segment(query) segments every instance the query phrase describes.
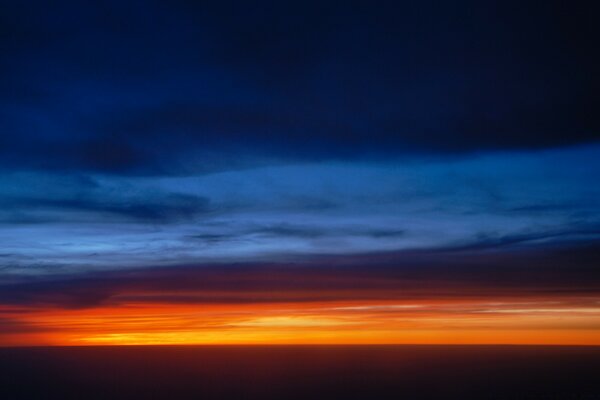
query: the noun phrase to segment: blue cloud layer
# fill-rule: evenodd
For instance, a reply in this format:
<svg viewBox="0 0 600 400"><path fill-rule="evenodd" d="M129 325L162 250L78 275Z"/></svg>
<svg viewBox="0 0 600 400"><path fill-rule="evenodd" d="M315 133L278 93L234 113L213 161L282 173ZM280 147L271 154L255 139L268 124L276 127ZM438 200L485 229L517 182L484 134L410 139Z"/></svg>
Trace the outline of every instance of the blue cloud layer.
<svg viewBox="0 0 600 400"><path fill-rule="evenodd" d="M498 154L432 162L318 163L266 167L183 177L128 177L92 174L69 175L37 172L3 174L0 221L5 228L2 232L4 274L64 272L204 262L233 262L290 260L308 256L383 252L420 249L431 250L441 249L478 250L548 243L594 241L600 234L599 206L600 190L595 183L600 171L597 145L560 150Z"/></svg>

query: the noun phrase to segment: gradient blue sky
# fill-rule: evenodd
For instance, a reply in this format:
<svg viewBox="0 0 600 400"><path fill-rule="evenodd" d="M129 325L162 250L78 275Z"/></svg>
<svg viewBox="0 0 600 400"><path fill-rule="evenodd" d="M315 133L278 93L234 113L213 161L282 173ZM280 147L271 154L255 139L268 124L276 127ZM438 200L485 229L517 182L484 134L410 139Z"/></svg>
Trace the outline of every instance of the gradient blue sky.
<svg viewBox="0 0 600 400"><path fill-rule="evenodd" d="M599 88L595 13L589 4L457 1L453 2L263 2L127 1L86 2L61 0L50 2L12 2L1 5L0 28L0 304L37 304L40 298L88 307L90 282L110 282L147 271L153 289L165 275L184 281L191 273L220 275L248 302L245 290L286 287L285 279L270 281L268 272L281 267L290 279L351 276L356 285L366 276L377 280L369 293L391 285L402 291L422 288L421 296L437 296L444 282L527 292L598 294L600 249L600 119L597 109ZM238 288L235 278L258 271L254 283ZM111 290L102 288L101 300L110 297Z"/></svg>

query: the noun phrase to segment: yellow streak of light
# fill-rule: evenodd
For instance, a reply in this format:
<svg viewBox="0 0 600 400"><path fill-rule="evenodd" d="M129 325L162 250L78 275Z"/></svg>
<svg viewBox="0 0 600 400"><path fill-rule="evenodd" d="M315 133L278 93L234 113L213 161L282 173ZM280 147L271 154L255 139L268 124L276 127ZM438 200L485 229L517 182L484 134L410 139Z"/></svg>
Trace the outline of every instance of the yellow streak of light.
<svg viewBox="0 0 600 400"><path fill-rule="evenodd" d="M423 301L418 304L403 304L396 302L350 302L230 304L203 305L189 304L130 304L83 309L41 309L19 310L19 322L31 330L17 333L0 332L0 345L91 345L192 344L373 344L381 343L430 344L587 344L600 345L600 310L595 299L554 299L550 308L546 299L524 301L517 299L492 302L487 300Z"/></svg>

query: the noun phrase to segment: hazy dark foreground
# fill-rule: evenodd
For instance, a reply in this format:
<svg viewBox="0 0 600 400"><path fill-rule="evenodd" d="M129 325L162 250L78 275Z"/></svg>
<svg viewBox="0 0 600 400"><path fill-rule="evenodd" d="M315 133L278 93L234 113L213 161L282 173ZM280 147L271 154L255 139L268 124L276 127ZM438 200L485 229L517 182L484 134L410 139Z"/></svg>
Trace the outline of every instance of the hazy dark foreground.
<svg viewBox="0 0 600 400"><path fill-rule="evenodd" d="M492 346L172 346L131 347L0 348L0 400L22 399L283 399L434 399L600 399L600 347Z"/></svg>

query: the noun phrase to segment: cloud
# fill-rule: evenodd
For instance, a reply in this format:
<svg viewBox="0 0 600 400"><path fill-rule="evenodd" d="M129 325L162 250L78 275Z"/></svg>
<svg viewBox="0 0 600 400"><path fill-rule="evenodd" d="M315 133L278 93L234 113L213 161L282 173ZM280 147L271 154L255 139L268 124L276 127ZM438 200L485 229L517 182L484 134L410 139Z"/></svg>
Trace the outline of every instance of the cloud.
<svg viewBox="0 0 600 400"><path fill-rule="evenodd" d="M414 250L449 252L473 250L509 250L538 244L553 245L595 241L599 232L596 177L598 173L597 146L584 146L560 150L499 154L434 162L320 163L275 166L191 176L129 177L111 175L22 172L5 173L0 176L0 221L7 229L0 231L4 251L0 266L3 276L62 273L67 270L76 271L213 263L296 261L308 257L331 254L346 255Z"/></svg>
<svg viewBox="0 0 600 400"><path fill-rule="evenodd" d="M203 233L190 235L189 238L210 242L221 242L239 239L246 237L253 236L280 238L295 238L311 240L311 239L334 238L336 237L341 238L351 236L376 238L398 238L403 236L406 232L400 229L371 228L358 226L351 226L329 227L284 223L268 225L260 225L248 226L230 234L219 234Z"/></svg>
<svg viewBox="0 0 600 400"><path fill-rule="evenodd" d="M276 303L356 300L400 300L482 298L494 298L496 302L503 298L536 296L540 297L565 296L578 297L595 296L600 289L597 265L600 260L600 245L594 244L570 245L561 248L542 246L495 252L470 251L449 253L416 251L345 256L326 256L314 257L293 263L250 263L193 265L82 273L45 278L16 280L0 286L0 304L34 307L87 308L103 305L117 306L129 303L194 304Z"/></svg>
<svg viewBox="0 0 600 400"><path fill-rule="evenodd" d="M210 212L212 207L208 198L196 195L148 190L142 190L113 182L107 186L88 176L72 177L72 176L30 173L28 174L6 174L3 178L4 195L0 199L0 204L3 209L0 213L0 221L6 224L23 224L61 222L68 220L72 222L111 222L164 223L187 219Z"/></svg>
<svg viewBox="0 0 600 400"><path fill-rule="evenodd" d="M167 222L183 218L189 218L209 211L209 201L205 198L187 195L170 194L161 198L149 199L148 198L127 200L119 199L113 202L109 199L92 199L88 198L68 199L14 199L13 202L22 210L32 209L39 210L56 210L71 213L83 212L96 214L100 219L104 214L132 220L145 221ZM59 216L59 220L64 219Z"/></svg>
<svg viewBox="0 0 600 400"><path fill-rule="evenodd" d="M504 4L493 7L463 3L431 6L398 3L365 8L357 4L339 5L329 1L297 8L287 4L257 6L244 10L179 2L144 5L143 9L113 1L101 6L63 0L50 8L43 3L27 8L12 3L6 10L0 40L5 58L0 76L1 110L0 166L6 169L34 169L126 175L189 174L293 162L437 157L505 150L534 149L596 142L600 122L594 109L598 84L592 37L595 26L584 7L564 13L560 4L551 2L542 10Z"/></svg>
<svg viewBox="0 0 600 400"><path fill-rule="evenodd" d="M17 318L6 318L0 314L0 332L2 332L2 335L19 334L37 332L43 332L47 331L47 328L27 323Z"/></svg>
<svg viewBox="0 0 600 400"><path fill-rule="evenodd" d="M585 226L579 226L575 225L566 229L554 231L537 232L533 232L510 235L501 235L479 234L475 239L464 245L459 245L446 247L442 247L438 250L448 252L453 251L457 251L461 252L466 251L491 250L506 247L513 247L532 245L543 243L553 242L586 240L593 241L600 237L600 227L592 225Z"/></svg>

